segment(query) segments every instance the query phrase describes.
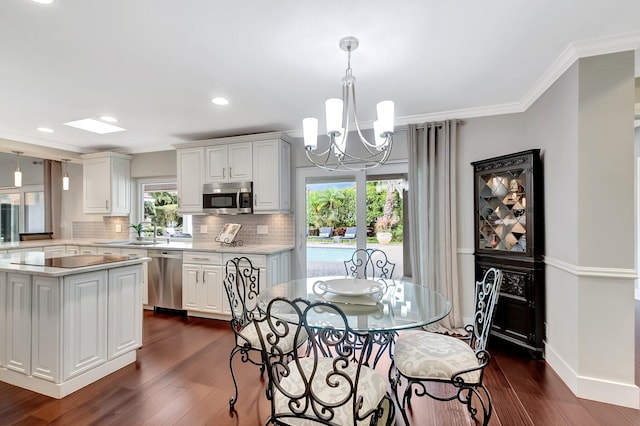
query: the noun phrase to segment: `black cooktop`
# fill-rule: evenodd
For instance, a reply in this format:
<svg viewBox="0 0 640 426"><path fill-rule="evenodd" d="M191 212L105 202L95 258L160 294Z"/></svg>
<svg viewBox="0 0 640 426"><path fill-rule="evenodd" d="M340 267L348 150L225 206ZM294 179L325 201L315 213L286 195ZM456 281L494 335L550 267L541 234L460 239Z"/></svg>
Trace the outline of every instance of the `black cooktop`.
<svg viewBox="0 0 640 426"><path fill-rule="evenodd" d="M44 253L38 253L30 252L22 256L18 259L14 259L9 263L13 264L35 266L41 266L65 268L76 268L128 260L131 259L127 256L109 255L94 255L86 254L67 256L45 258Z"/></svg>

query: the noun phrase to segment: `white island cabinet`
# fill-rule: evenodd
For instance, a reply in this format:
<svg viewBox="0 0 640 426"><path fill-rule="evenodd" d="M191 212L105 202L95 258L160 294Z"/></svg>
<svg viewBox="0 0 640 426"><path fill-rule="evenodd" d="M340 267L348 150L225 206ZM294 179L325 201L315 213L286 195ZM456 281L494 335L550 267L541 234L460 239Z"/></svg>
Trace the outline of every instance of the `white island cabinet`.
<svg viewBox="0 0 640 426"><path fill-rule="evenodd" d="M132 259L125 257L108 263L74 267L18 265L11 263L20 257L7 256L0 260L0 381L31 390L55 398L61 398L135 361L136 351L142 344L142 303L143 265L149 258Z"/></svg>

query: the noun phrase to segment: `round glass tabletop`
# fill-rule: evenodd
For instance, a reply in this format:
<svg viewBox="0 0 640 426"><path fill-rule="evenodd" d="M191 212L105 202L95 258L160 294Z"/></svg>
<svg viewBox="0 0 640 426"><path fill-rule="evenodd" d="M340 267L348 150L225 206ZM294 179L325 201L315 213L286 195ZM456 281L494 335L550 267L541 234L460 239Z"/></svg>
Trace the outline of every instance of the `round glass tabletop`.
<svg viewBox="0 0 640 426"><path fill-rule="evenodd" d="M334 276L306 278L284 282L261 291L259 297L259 302L264 306L273 298L285 298L290 300L301 298L311 302L320 301L329 302L339 307L347 318L351 327L357 331L393 331L424 326L435 322L445 317L451 310L450 302L441 294L431 288L411 283L407 281L386 279L366 280ZM319 307L308 318L319 327L330 325L335 314L328 313Z"/></svg>

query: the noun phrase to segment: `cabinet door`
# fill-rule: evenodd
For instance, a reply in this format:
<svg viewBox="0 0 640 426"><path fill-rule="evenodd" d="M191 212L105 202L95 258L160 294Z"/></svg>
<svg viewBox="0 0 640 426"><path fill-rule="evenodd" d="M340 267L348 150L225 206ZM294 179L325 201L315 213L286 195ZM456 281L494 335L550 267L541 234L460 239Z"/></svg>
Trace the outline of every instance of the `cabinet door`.
<svg viewBox="0 0 640 426"><path fill-rule="evenodd" d="M222 273L222 266L203 266L202 269L201 298L200 296L202 312L221 313L223 310L223 300Z"/></svg>
<svg viewBox="0 0 640 426"><path fill-rule="evenodd" d="M31 355L32 359L32 375L41 379L57 383L61 381L60 359L61 347L61 317L62 313L60 300L61 280L56 278L32 276L32 333L31 337L32 345Z"/></svg>
<svg viewBox="0 0 640 426"><path fill-rule="evenodd" d="M31 276L16 274L7 274L6 291L6 302L7 308L6 312L5 337L6 342L5 351L5 361L7 369L27 375L31 375Z"/></svg>
<svg viewBox="0 0 640 426"><path fill-rule="evenodd" d="M120 249L122 248L112 247L96 247L96 254L103 255L121 255L122 250Z"/></svg>
<svg viewBox="0 0 640 426"><path fill-rule="evenodd" d="M98 213L105 214L110 213L110 203L111 183L109 177L111 174L110 157L101 157L97 158L83 159L83 185L84 205L85 213L92 214Z"/></svg>
<svg viewBox="0 0 640 426"><path fill-rule="evenodd" d="M119 158L111 158L111 209L110 213L113 215L126 215L130 213L130 160Z"/></svg>
<svg viewBox="0 0 640 426"><path fill-rule="evenodd" d="M204 148L177 149L177 183L179 210L180 213L202 213L202 187L204 180Z"/></svg>
<svg viewBox="0 0 640 426"><path fill-rule="evenodd" d="M291 278L291 251L286 251L281 253L280 254L280 273L279 282L289 281Z"/></svg>
<svg viewBox="0 0 640 426"><path fill-rule="evenodd" d="M200 278L199 278L202 267L197 265L188 265L183 265L182 277L183 291L182 297L183 303L182 308L186 310L192 310L199 311L198 296L198 288L200 285Z"/></svg>
<svg viewBox="0 0 640 426"><path fill-rule="evenodd" d="M254 142L253 149L253 165L254 183L253 187L254 197L254 213L262 212L275 211L279 210L280 191L279 176L280 172L278 144L278 140L261 141Z"/></svg>
<svg viewBox="0 0 640 426"><path fill-rule="evenodd" d="M149 263L145 262L142 267L143 268L142 291L142 304L147 306L148 302L148 273ZM148 255L147 250L141 249L122 248L121 251L122 255L137 258L147 257Z"/></svg>
<svg viewBox="0 0 640 426"><path fill-rule="evenodd" d="M252 142L246 143L228 144L228 155L229 177L229 181L237 182L246 181L252 181L253 174L252 161L253 163L252 152Z"/></svg>
<svg viewBox="0 0 640 426"><path fill-rule="evenodd" d="M107 338L108 354L108 359L112 359L142 346L142 313L141 290L143 276L141 264L129 267L109 269L108 300L108 334Z"/></svg>
<svg viewBox="0 0 640 426"><path fill-rule="evenodd" d="M63 381L68 380L106 362L107 356L106 339L107 327L107 270L68 276L64 278L64 299L63 326L65 333L63 340Z"/></svg>
<svg viewBox="0 0 640 426"><path fill-rule="evenodd" d="M269 256L268 260L267 273L267 281L263 287L263 288L267 288L272 286L282 281L281 279L280 262L280 256L281 255L278 254Z"/></svg>
<svg viewBox="0 0 640 426"><path fill-rule="evenodd" d="M206 173L205 180L207 183L218 182L228 182L229 178L228 164L227 147L226 145L219 145L206 148Z"/></svg>
<svg viewBox="0 0 640 426"><path fill-rule="evenodd" d="M79 249L79 253L82 254L97 254L97 248L92 246L80 246Z"/></svg>
<svg viewBox="0 0 640 426"><path fill-rule="evenodd" d="M7 340L6 342L8 320L7 319L7 284L6 286L7 277L6 279L7 274L3 272L0 272L0 367L6 367L6 354Z"/></svg>

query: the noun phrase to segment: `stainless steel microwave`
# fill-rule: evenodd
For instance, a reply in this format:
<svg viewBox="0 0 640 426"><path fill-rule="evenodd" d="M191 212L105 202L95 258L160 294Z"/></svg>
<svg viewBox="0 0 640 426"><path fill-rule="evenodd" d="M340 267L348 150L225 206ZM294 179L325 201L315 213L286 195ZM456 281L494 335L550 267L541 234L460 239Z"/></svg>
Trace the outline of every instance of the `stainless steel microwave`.
<svg viewBox="0 0 640 426"><path fill-rule="evenodd" d="M232 183L214 183L204 184L202 197L203 203L203 211L207 213L232 215L237 214L248 214L253 212L252 186L252 182L234 182Z"/></svg>

